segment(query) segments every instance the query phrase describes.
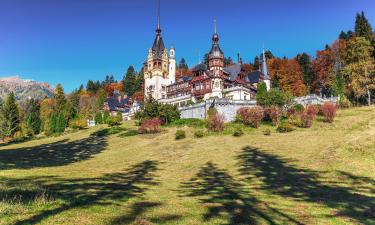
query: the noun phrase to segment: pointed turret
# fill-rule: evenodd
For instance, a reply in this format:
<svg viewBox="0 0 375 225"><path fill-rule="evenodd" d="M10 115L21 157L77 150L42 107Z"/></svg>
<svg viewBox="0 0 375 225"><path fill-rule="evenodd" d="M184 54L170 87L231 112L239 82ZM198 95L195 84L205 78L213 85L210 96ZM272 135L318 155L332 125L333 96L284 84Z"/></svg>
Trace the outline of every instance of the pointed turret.
<svg viewBox="0 0 375 225"><path fill-rule="evenodd" d="M157 23L156 36L152 47L152 51L155 58L162 58L162 56L164 52L165 47L161 34L160 17L160 0L158 3L158 12Z"/></svg>
<svg viewBox="0 0 375 225"><path fill-rule="evenodd" d="M261 71L264 75L265 77L263 78L269 80L270 78L268 71L267 64L267 60L265 55L265 51L263 47L262 58L262 71Z"/></svg>

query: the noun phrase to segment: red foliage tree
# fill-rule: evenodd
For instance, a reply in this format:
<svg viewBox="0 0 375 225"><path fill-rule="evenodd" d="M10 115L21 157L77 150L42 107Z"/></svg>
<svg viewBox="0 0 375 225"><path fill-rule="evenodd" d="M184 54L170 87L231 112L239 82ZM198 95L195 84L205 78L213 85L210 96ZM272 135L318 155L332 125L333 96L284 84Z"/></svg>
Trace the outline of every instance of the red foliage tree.
<svg viewBox="0 0 375 225"><path fill-rule="evenodd" d="M328 49L317 51L317 55L315 60L313 60L312 65L313 70L316 75L315 79L313 83L313 91L318 92L320 87L329 88L331 87L334 80L334 69L335 57L334 52L329 47Z"/></svg>

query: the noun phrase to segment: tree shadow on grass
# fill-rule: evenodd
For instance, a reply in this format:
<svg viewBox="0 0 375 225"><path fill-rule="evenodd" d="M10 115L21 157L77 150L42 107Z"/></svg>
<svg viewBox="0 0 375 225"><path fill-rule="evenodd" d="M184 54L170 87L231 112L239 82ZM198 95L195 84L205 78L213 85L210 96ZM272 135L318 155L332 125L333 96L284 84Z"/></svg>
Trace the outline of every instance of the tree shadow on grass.
<svg viewBox="0 0 375 225"><path fill-rule="evenodd" d="M96 178L76 179L63 179L55 177L39 177L24 179L18 179L0 178L0 184L4 187L0 192L0 201L8 201L17 198L23 200L23 203L27 203L38 197L40 190L47 190L52 199L59 200L63 200L63 204L55 208L41 211L37 214L24 220L14 223L15 225L28 224L36 224L47 218L75 208L80 208L89 207L95 205L100 205L102 206L115 204L115 201L125 202L130 198L142 195L147 190L149 186L159 184L155 180L154 173L157 169L158 162L149 160L138 164L123 172L107 174L101 177ZM33 183L39 190L25 191L23 185Z"/></svg>
<svg viewBox="0 0 375 225"><path fill-rule="evenodd" d="M224 170L219 169L216 165L209 161L205 166L201 168L197 175L188 182L182 184L182 191L185 195L187 191L187 196L194 197L200 197L200 201L209 209L204 215L203 218L206 222L216 217L226 218L227 222L226 224L255 224L260 220L266 221L269 224L277 224L276 219L287 223L288 224L300 224L299 222L262 202L255 198L251 193ZM272 214L276 218L272 218L267 214Z"/></svg>
<svg viewBox="0 0 375 225"><path fill-rule="evenodd" d="M49 167L62 166L88 159L104 150L107 145L106 137L89 137L84 139L69 142L68 139L66 139L52 143L29 147L0 150L0 170L9 169L29 169L37 167Z"/></svg>
<svg viewBox="0 0 375 225"><path fill-rule="evenodd" d="M246 146L238 156L240 171L243 175L247 176L249 181L253 179L260 179L263 183L260 189L282 196L292 198L299 201L312 202L325 205L330 208L334 209L336 216L342 216L349 217L358 222L366 224L375 223L375 200L374 196L375 184L375 180L367 177L359 177L346 172L336 171L341 179L335 182L323 179L323 171L319 173L311 170L298 168L292 165L293 161L273 155L254 147Z"/></svg>
<svg viewBox="0 0 375 225"><path fill-rule="evenodd" d="M181 216L179 215L171 215L173 214L163 216L159 216L151 218L147 218L147 220L142 219L142 216L145 212L154 208L161 207L162 203L158 202L142 201L141 202L137 202L131 205L131 211L128 213L115 219L110 223L114 225L127 224L138 224L134 221L140 220L159 224L162 223L166 223L175 221L181 218Z"/></svg>

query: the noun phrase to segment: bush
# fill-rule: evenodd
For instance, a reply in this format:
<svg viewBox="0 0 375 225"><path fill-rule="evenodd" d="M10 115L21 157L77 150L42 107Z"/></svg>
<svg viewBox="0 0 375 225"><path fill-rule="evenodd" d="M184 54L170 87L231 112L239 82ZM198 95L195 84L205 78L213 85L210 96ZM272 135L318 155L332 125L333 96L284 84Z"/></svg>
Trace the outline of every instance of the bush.
<svg viewBox="0 0 375 225"><path fill-rule="evenodd" d="M342 108L348 108L352 107L352 104L348 98L344 95L340 97L339 103L339 107Z"/></svg>
<svg viewBox="0 0 375 225"><path fill-rule="evenodd" d="M112 127L110 128L102 129L98 131L92 133L90 136L102 137L111 135L120 133L126 129L119 127Z"/></svg>
<svg viewBox="0 0 375 225"><path fill-rule="evenodd" d="M186 138L186 134L185 131L181 130L177 130L175 134L175 138L176 140L180 140Z"/></svg>
<svg viewBox="0 0 375 225"><path fill-rule="evenodd" d="M246 107L240 108L237 112L237 116L236 116L239 121L246 125L251 125L255 128L258 128L260 124L260 123L264 117L264 111L262 107L256 106L254 107Z"/></svg>
<svg viewBox="0 0 375 225"><path fill-rule="evenodd" d="M103 116L101 112L99 112L95 114L95 120L96 124L103 124L104 123L103 120Z"/></svg>
<svg viewBox="0 0 375 225"><path fill-rule="evenodd" d="M85 128L87 127L87 123L86 119L74 119L76 120L71 120L69 124L70 127L74 129L80 129L80 130Z"/></svg>
<svg viewBox="0 0 375 225"><path fill-rule="evenodd" d="M313 121L315 118L318 112L318 110L316 106L310 105L308 106L307 106L305 110L301 113L300 117L302 124L303 127L306 128L310 128L312 125Z"/></svg>
<svg viewBox="0 0 375 225"><path fill-rule="evenodd" d="M281 133L283 133L292 132L294 129L295 131L295 129L292 124L291 124L287 122L285 122L281 123L277 128L277 131Z"/></svg>
<svg viewBox="0 0 375 225"><path fill-rule="evenodd" d="M263 134L267 136L270 136L271 134L271 130L269 129L267 129L263 131Z"/></svg>
<svg viewBox="0 0 375 225"><path fill-rule="evenodd" d="M236 128L236 129L233 134L233 136L238 137L243 135L244 133L242 129L240 128Z"/></svg>
<svg viewBox="0 0 375 225"><path fill-rule="evenodd" d="M300 113L304 111L305 107L301 104L295 104L293 107L294 110L298 113Z"/></svg>
<svg viewBox="0 0 375 225"><path fill-rule="evenodd" d="M218 132L222 132L224 129L224 120L223 116L219 115L219 113L215 112L217 113L213 113L209 114L209 117L207 123L207 127L209 131Z"/></svg>
<svg viewBox="0 0 375 225"><path fill-rule="evenodd" d="M117 126L121 125L122 118L121 120L118 116L112 117L114 116L109 116L111 117L108 117L106 122L110 127Z"/></svg>
<svg viewBox="0 0 375 225"><path fill-rule="evenodd" d="M279 107L275 106L270 106L272 107L269 107L265 109L265 113L266 117L270 119L271 120L273 125L276 126L279 124L281 117L281 111Z"/></svg>
<svg viewBox="0 0 375 225"><path fill-rule="evenodd" d="M273 88L269 91L266 91L264 83L258 85L258 90L261 89L257 94L257 104L261 106L270 106L275 105L281 107L288 104L292 100L292 96L278 89Z"/></svg>
<svg viewBox="0 0 375 225"><path fill-rule="evenodd" d="M195 131L194 135L196 138L200 138L204 137L204 131L202 130L199 130Z"/></svg>
<svg viewBox="0 0 375 225"><path fill-rule="evenodd" d="M167 124L176 120L180 119L180 113L176 106L168 104L162 104L151 97L146 99L140 110L135 114L135 118L139 120L143 120L147 119L158 118L162 121L162 124Z"/></svg>
<svg viewBox="0 0 375 225"><path fill-rule="evenodd" d="M141 124L140 129L139 127L138 132L142 134L149 133L158 133L160 132L161 120L158 118L153 118L151 119L147 119L142 121Z"/></svg>
<svg viewBox="0 0 375 225"><path fill-rule="evenodd" d="M336 105L332 103L328 102L327 102L323 104L322 108L322 112L325 118L325 121L329 123L331 123L333 122L336 115L337 109Z"/></svg>

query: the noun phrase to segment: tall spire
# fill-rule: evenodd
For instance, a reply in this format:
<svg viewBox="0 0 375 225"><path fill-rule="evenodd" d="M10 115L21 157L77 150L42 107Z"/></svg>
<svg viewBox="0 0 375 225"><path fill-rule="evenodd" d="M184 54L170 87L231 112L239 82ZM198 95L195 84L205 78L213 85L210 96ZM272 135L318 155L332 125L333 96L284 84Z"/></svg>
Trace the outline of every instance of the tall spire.
<svg viewBox="0 0 375 225"><path fill-rule="evenodd" d="M157 29L156 31L159 35L161 33L160 18L160 0L158 0L158 8L157 23Z"/></svg>
<svg viewBox="0 0 375 225"><path fill-rule="evenodd" d="M264 46L263 44L262 57L262 72L264 75L266 80L269 80L270 78L268 72L267 63L265 53Z"/></svg>
<svg viewBox="0 0 375 225"><path fill-rule="evenodd" d="M217 34L216 22L216 18L214 18L214 34Z"/></svg>

